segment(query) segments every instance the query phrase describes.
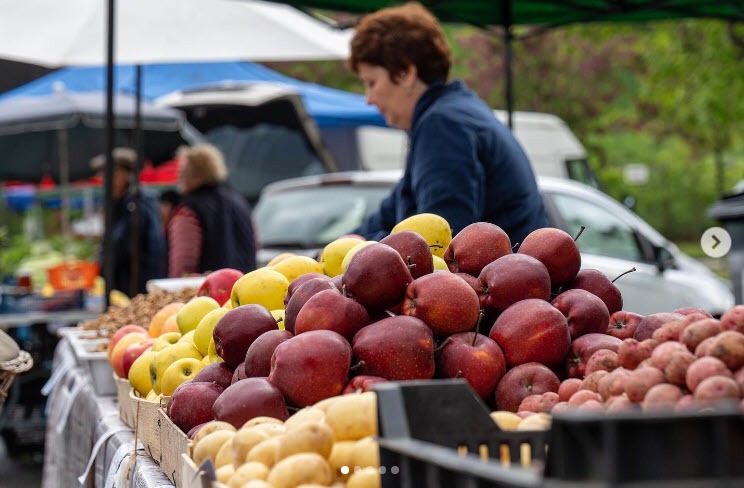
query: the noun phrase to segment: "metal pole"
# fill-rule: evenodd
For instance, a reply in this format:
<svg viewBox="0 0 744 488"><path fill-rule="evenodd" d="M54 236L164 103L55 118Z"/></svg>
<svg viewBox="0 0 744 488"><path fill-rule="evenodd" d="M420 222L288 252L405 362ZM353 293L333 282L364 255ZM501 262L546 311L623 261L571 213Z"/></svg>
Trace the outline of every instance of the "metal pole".
<svg viewBox="0 0 744 488"><path fill-rule="evenodd" d="M513 128L513 114L514 102L512 76L512 44L513 36L511 32L511 0L502 0L502 22L504 31L503 35L504 39L504 65L505 87L507 118L509 128Z"/></svg>
<svg viewBox="0 0 744 488"><path fill-rule="evenodd" d="M131 229L130 244L130 273L129 296L132 297L139 293L139 281L142 270L140 257L142 252L141 245L141 228L142 222L140 208L141 201L140 197L139 172L142 167L144 150L143 146L141 125L142 119L141 110L142 66L137 64L135 73L136 97L134 135L133 139L136 152L135 165L131 176L130 191L133 206L130 216Z"/></svg>
<svg viewBox="0 0 744 488"><path fill-rule="evenodd" d="M58 153L60 168L61 206L61 220L62 242L64 258L66 260L70 259L70 209L69 186L69 154L67 129L61 129L57 132L58 142Z"/></svg>
<svg viewBox="0 0 744 488"><path fill-rule="evenodd" d="M115 254L112 245L113 215L112 195L113 191L113 160L114 138L113 96L114 72L114 28L115 0L108 0L107 23L107 56L106 77L107 81L106 88L106 127L105 134L106 162L104 172L104 198L105 218L103 252L103 275L105 282L105 305L107 310L109 303L110 293L113 288Z"/></svg>

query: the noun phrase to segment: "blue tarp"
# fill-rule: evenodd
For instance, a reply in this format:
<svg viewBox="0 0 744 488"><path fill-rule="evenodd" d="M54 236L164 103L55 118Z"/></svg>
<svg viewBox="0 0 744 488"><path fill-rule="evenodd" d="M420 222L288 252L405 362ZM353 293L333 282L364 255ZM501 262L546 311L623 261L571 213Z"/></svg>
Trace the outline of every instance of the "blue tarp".
<svg viewBox="0 0 744 488"><path fill-rule="evenodd" d="M282 83L289 85L299 92L308 111L320 127L337 127L367 125L386 126L385 122L376 107L367 105L363 96L356 94L297 80L274 71L261 65L249 62L218 62L207 63L150 64L142 66L142 95L144 99L151 100L175 91L198 88L232 82L263 81ZM0 101L20 95L45 95L53 92L56 84L63 83L66 90L73 92L105 91L106 85L105 67L68 67L53 72L29 83L0 95ZM115 67L115 92L135 94L136 69L134 65L120 65Z"/></svg>

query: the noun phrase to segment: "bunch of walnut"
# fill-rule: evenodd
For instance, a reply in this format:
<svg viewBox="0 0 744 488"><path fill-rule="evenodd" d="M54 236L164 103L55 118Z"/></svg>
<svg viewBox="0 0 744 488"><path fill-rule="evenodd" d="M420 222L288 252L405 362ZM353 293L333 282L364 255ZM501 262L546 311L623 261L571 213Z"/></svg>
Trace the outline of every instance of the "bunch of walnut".
<svg viewBox="0 0 744 488"><path fill-rule="evenodd" d="M87 330L95 330L102 337L109 337L117 330L125 325L134 324L147 328L153 315L165 305L172 302L187 302L196 295L196 288L189 288L174 292L158 291L152 293L136 295L126 307L109 307L108 311L95 319L81 323L80 328Z"/></svg>

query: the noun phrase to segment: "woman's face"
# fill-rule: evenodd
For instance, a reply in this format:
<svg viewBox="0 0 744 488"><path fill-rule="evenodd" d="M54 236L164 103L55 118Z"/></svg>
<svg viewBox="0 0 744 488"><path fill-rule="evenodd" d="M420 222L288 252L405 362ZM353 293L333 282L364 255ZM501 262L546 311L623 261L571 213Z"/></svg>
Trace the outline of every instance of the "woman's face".
<svg viewBox="0 0 744 488"><path fill-rule="evenodd" d="M413 96L411 88L407 86L405 76L396 83L391 79L389 71L381 66L364 63L358 63L358 75L364 86L367 103L377 107L389 125L406 130L410 129L415 105L417 98Z"/></svg>

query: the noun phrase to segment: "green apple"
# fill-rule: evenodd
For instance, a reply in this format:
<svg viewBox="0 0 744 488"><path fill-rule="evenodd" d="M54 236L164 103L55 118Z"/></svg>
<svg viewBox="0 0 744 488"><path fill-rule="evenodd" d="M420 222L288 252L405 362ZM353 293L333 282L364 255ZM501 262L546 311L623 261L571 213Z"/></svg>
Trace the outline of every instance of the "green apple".
<svg viewBox="0 0 744 488"><path fill-rule="evenodd" d="M193 358L201 361L202 356L192 342L178 342L156 352L150 364L150 372L153 389L156 393L161 394L162 381L165 370L176 361L183 358Z"/></svg>
<svg viewBox="0 0 744 488"><path fill-rule="evenodd" d="M211 311L220 308L220 304L212 298L207 296L197 296L189 301L177 312L176 319L181 334L185 334L190 331L194 330L205 315Z"/></svg>
<svg viewBox="0 0 744 488"><path fill-rule="evenodd" d="M194 344L202 355L207 356L208 352L209 344L213 337L213 330L218 321L229 311L228 309L221 307L207 313L199 323L194 331L193 338L193 342Z"/></svg>

